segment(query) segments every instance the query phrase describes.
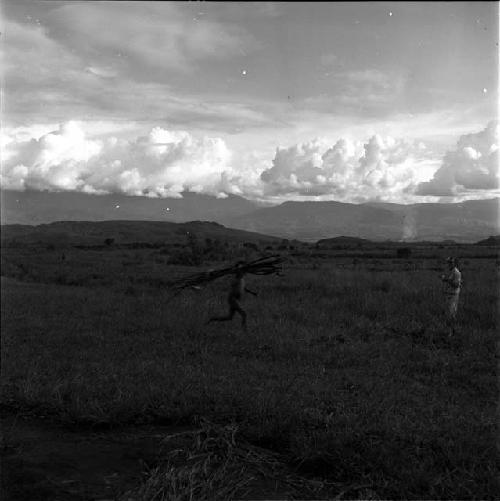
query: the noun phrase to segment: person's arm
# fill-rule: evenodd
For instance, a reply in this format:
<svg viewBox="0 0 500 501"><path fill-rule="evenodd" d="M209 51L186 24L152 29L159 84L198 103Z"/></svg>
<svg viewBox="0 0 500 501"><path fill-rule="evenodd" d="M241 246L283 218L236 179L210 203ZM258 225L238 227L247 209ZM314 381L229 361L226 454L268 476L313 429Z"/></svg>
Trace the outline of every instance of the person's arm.
<svg viewBox="0 0 500 501"><path fill-rule="evenodd" d="M440 276L443 282L451 285L452 280L452 276L448 274L444 274Z"/></svg>
<svg viewBox="0 0 500 501"><path fill-rule="evenodd" d="M454 288L459 288L461 284L459 283L461 282L459 272L458 274L455 270L451 275L448 280L448 283Z"/></svg>
<svg viewBox="0 0 500 501"><path fill-rule="evenodd" d="M452 287L453 288L458 288L460 285L460 279L458 274L454 272L453 271L450 275L446 276L447 275L442 275L442 281L446 283Z"/></svg>
<svg viewBox="0 0 500 501"><path fill-rule="evenodd" d="M245 286L245 291L255 296L259 295L257 293L252 291L246 287Z"/></svg>

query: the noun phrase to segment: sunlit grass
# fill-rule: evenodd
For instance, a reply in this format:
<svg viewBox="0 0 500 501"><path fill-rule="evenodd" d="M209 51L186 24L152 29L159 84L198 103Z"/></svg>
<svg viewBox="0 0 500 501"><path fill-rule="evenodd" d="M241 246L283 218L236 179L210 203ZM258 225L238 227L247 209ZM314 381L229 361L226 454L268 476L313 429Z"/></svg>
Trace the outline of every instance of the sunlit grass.
<svg viewBox="0 0 500 501"><path fill-rule="evenodd" d="M3 402L13 407L33 409L74 423L191 422L202 416L220 424L237 423L242 435L253 443L285 453L303 474L314 474L348 484L355 482L367 483L382 498L444 499L492 498L495 491L495 411L496 405L495 350L497 318L497 278L493 262L471 263L461 300L458 335L449 340L444 322L441 288L436 270L370 272L361 265L353 269L338 269L330 262L315 267L290 268L285 277L257 277L248 279L260 297L246 299L245 306L249 314L249 333L242 332L237 318L231 323L203 326L211 314L225 311L223 281L198 292L191 291L171 300L167 290L159 286L136 285L130 294L109 270L102 273L112 286L77 287L2 279L2 374Z"/></svg>

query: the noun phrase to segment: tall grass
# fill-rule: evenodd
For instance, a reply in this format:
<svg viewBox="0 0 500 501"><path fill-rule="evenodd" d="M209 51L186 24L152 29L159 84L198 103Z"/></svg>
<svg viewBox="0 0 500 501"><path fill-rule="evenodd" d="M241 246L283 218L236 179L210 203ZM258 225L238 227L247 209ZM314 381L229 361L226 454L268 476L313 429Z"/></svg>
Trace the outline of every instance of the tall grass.
<svg viewBox="0 0 500 501"><path fill-rule="evenodd" d="M498 301L494 263L483 261L470 266L459 314L460 331L449 340L444 322L441 286L434 270L390 272L359 269L338 269L329 263L319 264L316 269L292 268L284 278L266 277L251 279L250 287L259 291L259 298L250 297L244 302L249 314L249 334L242 333L237 322L204 326L204 321L213 313L225 310L223 282L171 299L163 288L137 288L134 296L101 286L83 287L29 283L2 278L2 384L4 404L48 414L77 423L192 422L202 416L220 424L237 423L244 439L286 454L298 473L346 483L364 483L381 498L430 499L492 499L496 491L495 410L496 406L495 353Z"/></svg>

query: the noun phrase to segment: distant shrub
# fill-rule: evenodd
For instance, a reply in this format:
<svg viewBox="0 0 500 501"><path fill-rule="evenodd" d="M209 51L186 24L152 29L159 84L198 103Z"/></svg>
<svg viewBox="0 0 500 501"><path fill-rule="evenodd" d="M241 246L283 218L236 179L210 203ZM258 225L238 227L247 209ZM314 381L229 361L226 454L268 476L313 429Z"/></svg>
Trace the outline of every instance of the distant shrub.
<svg viewBox="0 0 500 501"><path fill-rule="evenodd" d="M278 245L278 250L287 250L289 247L290 243L288 239L282 239L282 240L279 246Z"/></svg>
<svg viewBox="0 0 500 501"><path fill-rule="evenodd" d="M57 275L54 280L55 283L59 285L66 285L67 283L67 279L65 275Z"/></svg>
<svg viewBox="0 0 500 501"><path fill-rule="evenodd" d="M400 258L409 258L411 255L411 249L407 247L403 247L405 248L398 248L397 251L397 257Z"/></svg>
<svg viewBox="0 0 500 501"><path fill-rule="evenodd" d="M106 238L104 241L105 245L108 246L112 245L114 242L114 238Z"/></svg>
<svg viewBox="0 0 500 501"><path fill-rule="evenodd" d="M187 245L190 251L190 262L194 265L199 265L203 262L204 248L202 244L194 233L188 233L187 238ZM180 262L176 264L181 264Z"/></svg>
<svg viewBox="0 0 500 501"><path fill-rule="evenodd" d="M86 285L86 280L82 277L75 277L73 278L67 278L66 281L66 285L78 286L82 286Z"/></svg>
<svg viewBox="0 0 500 501"><path fill-rule="evenodd" d="M125 292L124 290L125 295L132 296L136 296L137 294L137 289L134 287L130 285L126 287Z"/></svg>
<svg viewBox="0 0 500 501"><path fill-rule="evenodd" d="M127 244L123 244L123 247L130 249L136 250L139 249L154 249L159 248L163 245L157 243L141 242L134 242Z"/></svg>
<svg viewBox="0 0 500 501"><path fill-rule="evenodd" d="M195 255L191 249L186 247L172 253L172 254L168 260L168 264L182 265L187 266L197 266L201 265L203 260L202 255L197 253Z"/></svg>
<svg viewBox="0 0 500 501"><path fill-rule="evenodd" d="M252 242L246 242L242 245L246 248L251 249L257 251L259 251L259 249L258 245Z"/></svg>
<svg viewBox="0 0 500 501"><path fill-rule="evenodd" d="M373 285L372 289L376 291L389 292L391 288L391 284L390 280L386 279L381 280L383 281L377 282Z"/></svg>

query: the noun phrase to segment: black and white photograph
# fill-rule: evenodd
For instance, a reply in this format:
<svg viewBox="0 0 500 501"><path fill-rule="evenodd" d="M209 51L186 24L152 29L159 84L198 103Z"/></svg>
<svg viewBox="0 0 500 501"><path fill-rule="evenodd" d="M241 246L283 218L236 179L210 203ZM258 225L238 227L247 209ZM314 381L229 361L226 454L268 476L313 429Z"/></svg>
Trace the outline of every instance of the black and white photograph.
<svg viewBox="0 0 500 501"><path fill-rule="evenodd" d="M315 1L2 0L0 4L0 226L1 288L0 497L2 501L104 501L495 500L500 492L499 384L500 326L499 1Z"/></svg>

